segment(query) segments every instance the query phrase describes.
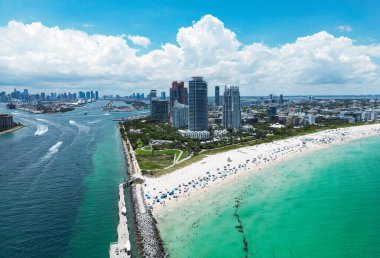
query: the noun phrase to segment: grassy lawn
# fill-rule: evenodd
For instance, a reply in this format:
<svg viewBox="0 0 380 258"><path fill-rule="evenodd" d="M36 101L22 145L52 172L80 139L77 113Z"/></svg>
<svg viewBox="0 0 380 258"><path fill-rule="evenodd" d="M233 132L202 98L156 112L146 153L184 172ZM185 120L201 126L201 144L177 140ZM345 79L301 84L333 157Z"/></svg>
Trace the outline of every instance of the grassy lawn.
<svg viewBox="0 0 380 258"><path fill-rule="evenodd" d="M173 149L159 150L154 152L154 155L150 146L145 146L135 150L137 160L142 170L161 170L173 164L174 156L177 159L181 153L181 150ZM190 154L186 151L184 151L179 159L181 160L187 157Z"/></svg>
<svg viewBox="0 0 380 258"><path fill-rule="evenodd" d="M162 154L164 155L158 155L152 156L154 155L149 156L143 155L137 155L136 157L140 167L143 170L153 170L162 169L173 164L173 155L166 155Z"/></svg>

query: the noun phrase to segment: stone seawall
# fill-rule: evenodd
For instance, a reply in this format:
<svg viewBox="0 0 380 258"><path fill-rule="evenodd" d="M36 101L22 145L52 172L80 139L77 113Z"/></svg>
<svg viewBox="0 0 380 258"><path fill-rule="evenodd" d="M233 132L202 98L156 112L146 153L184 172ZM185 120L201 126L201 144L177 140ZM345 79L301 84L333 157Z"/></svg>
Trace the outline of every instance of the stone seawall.
<svg viewBox="0 0 380 258"><path fill-rule="evenodd" d="M123 146L126 162L128 178L129 178L128 185L128 193L130 194L133 205L133 213L136 223L136 234L140 253L142 257L155 258L168 257L165 252L164 245L157 227L156 222L150 210L146 205L143 191L140 183L143 181L143 177L140 173L137 162L131 153L133 153L133 150L128 138L122 139Z"/></svg>

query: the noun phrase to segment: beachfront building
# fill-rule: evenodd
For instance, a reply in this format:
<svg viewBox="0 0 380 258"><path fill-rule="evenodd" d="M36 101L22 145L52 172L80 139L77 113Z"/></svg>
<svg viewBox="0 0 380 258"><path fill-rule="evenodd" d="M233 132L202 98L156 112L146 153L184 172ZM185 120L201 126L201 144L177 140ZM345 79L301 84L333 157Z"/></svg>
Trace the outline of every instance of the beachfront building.
<svg viewBox="0 0 380 258"><path fill-rule="evenodd" d="M240 128L241 124L241 116L240 101L240 97L239 86L232 86L228 87L226 86L223 97L223 114L222 119L223 127L227 129L235 129Z"/></svg>
<svg viewBox="0 0 380 258"><path fill-rule="evenodd" d="M208 130L208 107L207 86L207 82L203 81L203 77L192 77L192 79L189 83L189 131L203 131Z"/></svg>
<svg viewBox="0 0 380 258"><path fill-rule="evenodd" d="M220 88L219 86L215 86L215 106L220 106Z"/></svg>
<svg viewBox="0 0 380 258"><path fill-rule="evenodd" d="M154 120L163 121L167 121L168 119L168 101L166 100L161 100L156 98L151 100L151 118Z"/></svg>
<svg viewBox="0 0 380 258"><path fill-rule="evenodd" d="M188 125L189 115L188 117L189 111L189 110L188 106L180 103L176 100L173 106L171 116L172 124L174 128L178 128L187 127Z"/></svg>
<svg viewBox="0 0 380 258"><path fill-rule="evenodd" d="M198 139L206 139L210 138L210 132L206 130L202 131L196 131L182 130L178 130L178 131L181 135L182 136L187 138Z"/></svg>
<svg viewBox="0 0 380 258"><path fill-rule="evenodd" d="M14 126L13 117L12 115L6 114L0 114L0 129L6 129L10 128Z"/></svg>
<svg viewBox="0 0 380 258"><path fill-rule="evenodd" d="M316 116L312 114L307 114L306 116L305 114L304 120L305 118L305 123L311 125L317 124L316 123Z"/></svg>

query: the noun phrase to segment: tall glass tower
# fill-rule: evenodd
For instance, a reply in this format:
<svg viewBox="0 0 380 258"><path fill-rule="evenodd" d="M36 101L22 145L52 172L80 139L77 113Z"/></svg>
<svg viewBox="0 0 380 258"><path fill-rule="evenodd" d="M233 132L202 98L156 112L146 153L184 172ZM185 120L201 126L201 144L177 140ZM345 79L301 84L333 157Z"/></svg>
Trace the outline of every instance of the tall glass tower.
<svg viewBox="0 0 380 258"><path fill-rule="evenodd" d="M223 115L222 120L224 128L229 129L235 129L240 128L241 124L240 96L239 87L240 86L229 86L231 87L226 87L224 92L223 111Z"/></svg>
<svg viewBox="0 0 380 258"><path fill-rule="evenodd" d="M207 82L203 81L203 77L192 77L192 79L189 83L189 131L201 131L208 130L208 105L207 88L208 90Z"/></svg>
<svg viewBox="0 0 380 258"><path fill-rule="evenodd" d="M215 86L215 106L220 106L220 88L219 86Z"/></svg>

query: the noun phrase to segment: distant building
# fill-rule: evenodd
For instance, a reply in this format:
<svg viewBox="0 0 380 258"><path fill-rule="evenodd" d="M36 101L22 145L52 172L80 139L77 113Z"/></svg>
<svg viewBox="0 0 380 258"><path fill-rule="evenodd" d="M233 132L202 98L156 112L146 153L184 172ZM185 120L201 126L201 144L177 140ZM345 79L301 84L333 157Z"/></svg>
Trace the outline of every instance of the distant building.
<svg viewBox="0 0 380 258"><path fill-rule="evenodd" d="M208 130L208 111L207 82L204 81L202 77L192 77L193 80L189 81L189 131L203 131Z"/></svg>
<svg viewBox="0 0 380 258"><path fill-rule="evenodd" d="M162 100L166 100L166 93L165 92L161 92L161 98Z"/></svg>
<svg viewBox="0 0 380 258"><path fill-rule="evenodd" d="M223 127L227 129L233 129L240 128L241 124L241 116L240 101L240 97L239 86L232 86L228 87L226 86L223 97L223 118L222 116Z"/></svg>
<svg viewBox="0 0 380 258"><path fill-rule="evenodd" d="M220 106L220 88L219 86L215 86L215 106Z"/></svg>
<svg viewBox="0 0 380 258"><path fill-rule="evenodd" d="M272 121L273 121L274 118L277 114L277 108L274 106L270 107L267 110L267 116L271 122Z"/></svg>
<svg viewBox="0 0 380 258"><path fill-rule="evenodd" d="M85 92L81 91L80 91L78 95L80 99L81 97L83 100L86 96L85 97ZM51 97L53 99L54 99L54 95L52 92Z"/></svg>
<svg viewBox="0 0 380 258"><path fill-rule="evenodd" d="M283 94L280 94L280 98L279 96L280 100L280 104L283 104L284 102Z"/></svg>
<svg viewBox="0 0 380 258"><path fill-rule="evenodd" d="M99 100L99 95L98 91L95 91L95 99L98 100Z"/></svg>
<svg viewBox="0 0 380 258"><path fill-rule="evenodd" d="M4 114L0 114L0 128L2 129L6 129L10 128L14 126L13 117L12 115Z"/></svg>
<svg viewBox="0 0 380 258"><path fill-rule="evenodd" d="M157 97L157 91L155 90L151 90L149 95L149 99L151 100Z"/></svg>
<svg viewBox="0 0 380 258"><path fill-rule="evenodd" d="M305 118L305 123L310 125L314 125L316 122L316 116L312 114L307 114L306 116L305 114L304 120Z"/></svg>
<svg viewBox="0 0 380 258"><path fill-rule="evenodd" d="M189 110L188 106L180 103L176 100L172 109L172 115L171 113L172 119L172 123L174 128L178 128L187 127L188 125L189 115Z"/></svg>
<svg viewBox="0 0 380 258"><path fill-rule="evenodd" d="M151 118L155 120L163 121L167 121L168 119L168 101L164 100L160 100L156 98L151 100Z"/></svg>
<svg viewBox="0 0 380 258"><path fill-rule="evenodd" d="M172 86L170 89L170 114L172 113L172 109L176 100L178 103L186 105L188 105L188 93L183 81L181 82L174 81L172 82Z"/></svg>

